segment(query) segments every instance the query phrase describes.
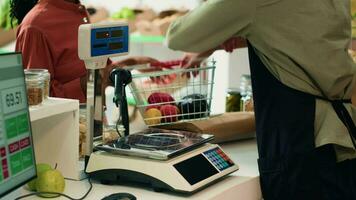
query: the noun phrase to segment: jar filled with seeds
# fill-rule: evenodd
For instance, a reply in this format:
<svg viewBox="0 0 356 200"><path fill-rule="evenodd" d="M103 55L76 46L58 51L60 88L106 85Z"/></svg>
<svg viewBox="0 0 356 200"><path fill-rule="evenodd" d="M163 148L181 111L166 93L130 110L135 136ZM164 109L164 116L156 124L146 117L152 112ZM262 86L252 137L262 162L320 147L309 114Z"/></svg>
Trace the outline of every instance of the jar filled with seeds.
<svg viewBox="0 0 356 200"><path fill-rule="evenodd" d="M50 92L50 74L47 69L39 69L35 68L37 69L27 69L26 68L25 73L35 73L39 74L43 77L44 81L44 99L48 99Z"/></svg>
<svg viewBox="0 0 356 200"><path fill-rule="evenodd" d="M27 91L28 101L29 106L35 106L39 105L43 102L44 98L44 79L42 75L38 73L26 72L25 73L25 78Z"/></svg>

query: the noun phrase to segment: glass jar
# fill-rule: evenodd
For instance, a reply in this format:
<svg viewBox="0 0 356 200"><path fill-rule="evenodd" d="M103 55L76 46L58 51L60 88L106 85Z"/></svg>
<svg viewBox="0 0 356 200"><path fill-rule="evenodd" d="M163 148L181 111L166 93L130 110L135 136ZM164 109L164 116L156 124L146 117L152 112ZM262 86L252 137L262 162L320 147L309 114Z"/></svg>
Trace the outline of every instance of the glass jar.
<svg viewBox="0 0 356 200"><path fill-rule="evenodd" d="M241 97L240 90L237 88L230 88L227 90L226 101L226 107L225 111L228 112L236 112L241 111L240 105Z"/></svg>
<svg viewBox="0 0 356 200"><path fill-rule="evenodd" d="M28 101L29 106L35 106L39 105L43 102L44 98L44 79L42 75L37 73L27 72L25 72L25 78L27 91Z"/></svg>
<svg viewBox="0 0 356 200"><path fill-rule="evenodd" d="M40 69L35 68L33 69L25 69L25 73L36 73L41 75L42 77L43 75L44 81L44 99L48 99L50 92L50 74L47 69Z"/></svg>
<svg viewBox="0 0 356 200"><path fill-rule="evenodd" d="M243 74L240 81L240 90L241 98L240 105L241 111L245 111L249 112L250 111L254 111L253 102L252 89L251 80L251 76L246 74Z"/></svg>

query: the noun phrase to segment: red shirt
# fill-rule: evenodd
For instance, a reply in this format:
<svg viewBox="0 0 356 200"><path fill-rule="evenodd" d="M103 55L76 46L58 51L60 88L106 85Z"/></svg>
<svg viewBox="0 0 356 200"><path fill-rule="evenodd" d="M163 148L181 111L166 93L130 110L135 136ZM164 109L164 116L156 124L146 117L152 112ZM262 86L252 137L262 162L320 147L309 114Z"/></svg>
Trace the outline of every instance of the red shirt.
<svg viewBox="0 0 356 200"><path fill-rule="evenodd" d="M48 69L51 75L51 96L66 98L77 99L81 102L86 102L86 96L81 87L80 78L86 75L86 70L84 62L78 58L78 28L80 25L88 22L88 15L84 6L80 4L70 3L63 0L41 0L26 16L19 27L17 34L16 51L22 52L23 56L23 61L25 68L44 68Z"/></svg>

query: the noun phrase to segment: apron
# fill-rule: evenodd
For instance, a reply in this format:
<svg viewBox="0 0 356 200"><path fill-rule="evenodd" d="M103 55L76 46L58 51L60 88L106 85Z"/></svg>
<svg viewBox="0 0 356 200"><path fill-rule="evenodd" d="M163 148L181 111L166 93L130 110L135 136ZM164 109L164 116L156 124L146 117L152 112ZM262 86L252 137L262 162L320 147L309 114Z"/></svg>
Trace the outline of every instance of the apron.
<svg viewBox="0 0 356 200"><path fill-rule="evenodd" d="M350 176L356 168L356 160L350 160L340 163L336 163L336 157L333 145L325 145L319 148L315 148L314 128L315 110L315 101L317 97L291 88L283 84L272 75L261 61L249 43L249 57L253 91L256 126L257 141L259 156L258 162L260 175L260 183L263 196L265 200L300 200L304 199L327 200L335 200L356 199L356 180L355 176ZM343 106L343 101L334 101L333 105L340 118L348 127L351 132L356 130L352 120ZM351 125L348 120L351 120Z"/></svg>

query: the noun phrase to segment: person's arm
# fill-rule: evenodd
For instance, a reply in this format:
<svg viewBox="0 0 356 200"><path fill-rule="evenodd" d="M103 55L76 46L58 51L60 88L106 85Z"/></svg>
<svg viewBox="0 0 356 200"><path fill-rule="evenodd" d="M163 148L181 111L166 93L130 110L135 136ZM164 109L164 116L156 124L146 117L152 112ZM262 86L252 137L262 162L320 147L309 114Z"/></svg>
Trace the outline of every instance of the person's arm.
<svg viewBox="0 0 356 200"><path fill-rule="evenodd" d="M248 35L250 26L254 19L256 4L256 0L251 0L247 1L243 0L209 0L184 16L179 18L170 25L167 34L167 44L169 48L189 52L204 52L218 47L233 36L238 36L245 37Z"/></svg>
<svg viewBox="0 0 356 200"><path fill-rule="evenodd" d="M199 67L201 63L217 50L221 50L222 49L226 51L227 52L232 53L234 49L246 47L247 43L245 39L238 37L232 37L226 41L218 47L211 49L210 50L198 53L185 53L183 57L183 61L181 67L184 68L190 68Z"/></svg>

